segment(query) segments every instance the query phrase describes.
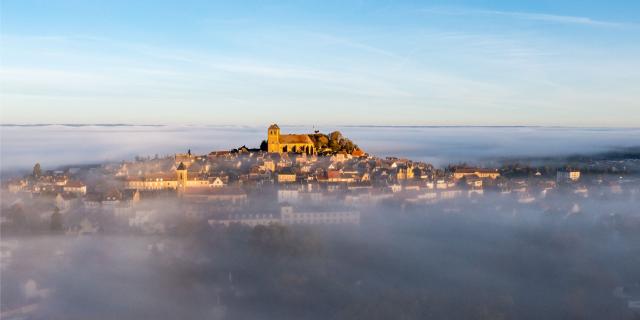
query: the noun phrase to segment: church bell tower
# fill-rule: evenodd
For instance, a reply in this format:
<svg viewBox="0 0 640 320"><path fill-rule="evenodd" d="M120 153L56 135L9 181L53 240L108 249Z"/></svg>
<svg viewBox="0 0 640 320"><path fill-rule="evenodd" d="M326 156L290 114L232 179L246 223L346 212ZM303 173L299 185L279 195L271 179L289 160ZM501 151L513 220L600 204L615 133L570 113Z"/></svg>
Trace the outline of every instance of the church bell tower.
<svg viewBox="0 0 640 320"><path fill-rule="evenodd" d="M184 192L186 188L187 180L187 169L183 162L180 162L180 163L176 169L177 179L177 188L178 192Z"/></svg>
<svg viewBox="0 0 640 320"><path fill-rule="evenodd" d="M272 124L268 129L268 135L267 139L268 147L268 152L271 153L276 153L280 152L279 143L280 132L280 128L276 125L278 124Z"/></svg>

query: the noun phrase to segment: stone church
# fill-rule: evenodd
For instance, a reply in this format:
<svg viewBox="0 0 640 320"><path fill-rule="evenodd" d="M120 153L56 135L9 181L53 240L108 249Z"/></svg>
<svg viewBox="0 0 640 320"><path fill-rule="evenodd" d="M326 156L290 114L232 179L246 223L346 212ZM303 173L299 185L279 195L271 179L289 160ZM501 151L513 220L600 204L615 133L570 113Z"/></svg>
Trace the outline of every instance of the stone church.
<svg viewBox="0 0 640 320"><path fill-rule="evenodd" d="M298 153L315 154L316 152L315 146L308 134L280 134L280 129L275 123L268 128L268 135L267 139L268 147L268 152L273 153L284 153L289 152Z"/></svg>

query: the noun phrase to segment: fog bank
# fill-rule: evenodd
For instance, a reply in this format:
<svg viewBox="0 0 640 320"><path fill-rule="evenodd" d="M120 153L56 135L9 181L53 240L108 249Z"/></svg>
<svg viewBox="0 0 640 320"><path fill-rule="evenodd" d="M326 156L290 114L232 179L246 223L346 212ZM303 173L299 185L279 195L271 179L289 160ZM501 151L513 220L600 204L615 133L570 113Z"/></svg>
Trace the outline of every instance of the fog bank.
<svg viewBox="0 0 640 320"><path fill-rule="evenodd" d="M561 156L579 153L595 153L640 145L640 129L598 128L514 127L332 127L282 126L282 132L311 133L315 129L325 132L339 130L366 151L376 156L398 156L432 163L441 166L454 162L465 162L470 163L504 157ZM112 161L130 160L137 155L146 156L173 154L191 149L194 153L201 154L216 150L227 150L244 145L256 148L266 136L266 127L222 126L0 126L0 166L2 170L28 169L36 162L42 163L43 167L49 168L61 165L94 163Z"/></svg>
<svg viewBox="0 0 640 320"><path fill-rule="evenodd" d="M580 212L566 213L572 202L559 199L547 202L553 209L546 212L535 206L522 206L495 193L479 201L459 200L446 205L406 208L384 205L368 209L361 226L341 226L201 227L181 236L122 236L115 234L72 237L3 238L3 246L13 252L2 268L3 307L34 304L33 319L47 319L52 315L67 319L388 319L631 319L637 316L613 292L617 286L634 285L640 278L640 223L636 197L580 201Z"/></svg>

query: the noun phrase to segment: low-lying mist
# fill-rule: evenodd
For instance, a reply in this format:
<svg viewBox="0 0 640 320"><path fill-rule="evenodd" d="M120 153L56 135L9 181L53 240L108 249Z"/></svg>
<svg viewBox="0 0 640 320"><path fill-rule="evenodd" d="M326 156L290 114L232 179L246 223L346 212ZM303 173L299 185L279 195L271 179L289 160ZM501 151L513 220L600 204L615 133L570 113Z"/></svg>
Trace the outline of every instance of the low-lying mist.
<svg viewBox="0 0 640 320"><path fill-rule="evenodd" d="M3 228L0 243L0 318L6 319L640 319L639 312L628 305L632 299L640 300L640 292L621 294L620 287L640 291L640 218L637 176L618 177L617 172L630 172L629 163L611 165L620 170L587 189L589 194L571 192L573 186L524 203L516 196L506 196L490 188L480 197L462 196L432 203L414 204L398 196L376 204L361 204L349 209L360 211L360 225L274 225L251 227L233 224L228 227L210 222L179 199L174 192L144 199L126 214L108 210L72 209L61 214L67 234L51 235L53 223L51 202L35 197L20 203L17 195L0 197L3 210L22 209L22 214L2 213L2 218L12 221L11 233ZM405 157L442 166L458 162L475 163L509 157L538 157L596 153L638 146L640 129L595 129L512 127L333 127L320 129L325 132L338 130L372 155ZM47 168L63 165L129 160L138 155L163 155L190 150L197 155L244 145L257 146L266 135L263 127L147 126L2 126L1 170L30 170L37 161ZM223 208L235 213L279 206L274 190L253 189L248 206ZM89 174L84 181L92 185L108 185L117 181ZM311 132L315 128L282 126L283 132ZM202 211L214 214L217 203Z"/></svg>
<svg viewBox="0 0 640 320"><path fill-rule="evenodd" d="M612 198L561 197L548 199L544 205L523 205L499 194L486 194L482 199L460 199L433 205L400 206L393 202L361 208L362 220L360 226L260 226L256 227L192 224L178 204L171 205L165 201L153 204L178 226L164 235L124 235L115 227L90 236L2 237L3 248L12 252L2 258L2 313L9 312L9 306L34 306L33 319L430 319L638 319L638 314L627 308L627 302L613 294L617 287L637 284L640 280L640 219L637 194Z"/></svg>
<svg viewBox="0 0 640 320"><path fill-rule="evenodd" d="M506 157L564 156L574 154L589 154L637 146L640 139L640 129L528 127L330 127L282 126L282 132L309 133L316 129L326 132L338 130L372 155L405 157L418 161L424 161L440 166L458 162L472 163ZM49 126L0 126L0 165L2 170L30 169L37 161L45 167L74 164L98 163L110 161L132 160L136 155L147 156L173 154L191 149L195 154L205 154L214 150L229 150L240 146L257 147L266 136L266 127L230 126L74 126L53 125Z"/></svg>

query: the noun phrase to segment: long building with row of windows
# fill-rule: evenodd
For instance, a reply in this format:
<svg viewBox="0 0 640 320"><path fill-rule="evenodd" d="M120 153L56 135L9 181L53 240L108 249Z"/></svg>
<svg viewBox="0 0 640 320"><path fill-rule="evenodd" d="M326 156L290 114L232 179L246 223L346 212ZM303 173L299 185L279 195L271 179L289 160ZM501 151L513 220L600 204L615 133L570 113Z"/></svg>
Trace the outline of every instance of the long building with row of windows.
<svg viewBox="0 0 640 320"><path fill-rule="evenodd" d="M189 178L187 167L183 162L180 162L178 166L176 167L174 175L162 173L153 174L149 174L137 177L131 177L126 180L126 187L130 189L143 190L149 191L152 190L173 190L184 191L191 188L215 188L224 187L225 183L218 177L210 177L206 179L202 179L198 177Z"/></svg>
<svg viewBox="0 0 640 320"><path fill-rule="evenodd" d="M360 211L346 209L330 210L325 209L321 210L302 210L298 211L291 205L285 204L280 207L280 213L240 213L231 215L226 219L209 220L209 224L221 224L225 225L238 224L251 226L275 224L277 223L289 225L326 225L335 224L360 225Z"/></svg>

